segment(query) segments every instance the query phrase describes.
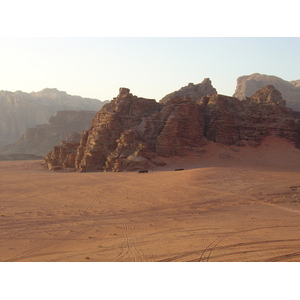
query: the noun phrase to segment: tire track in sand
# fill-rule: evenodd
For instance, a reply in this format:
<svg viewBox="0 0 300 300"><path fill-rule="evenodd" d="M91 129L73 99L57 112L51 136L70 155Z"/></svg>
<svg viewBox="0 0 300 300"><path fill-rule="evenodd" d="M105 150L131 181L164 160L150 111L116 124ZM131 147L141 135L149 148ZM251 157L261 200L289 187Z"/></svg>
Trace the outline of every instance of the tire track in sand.
<svg viewBox="0 0 300 300"><path fill-rule="evenodd" d="M203 250L201 255L198 261L199 262L203 261L201 260L208 262L210 257L212 253L221 242L226 238L236 233L230 233L218 237L214 240ZM207 251L208 253L206 258L204 258L204 255Z"/></svg>
<svg viewBox="0 0 300 300"><path fill-rule="evenodd" d="M89 225L84 229L80 231L75 232L64 237L51 242L44 245L38 246L25 251L10 258L3 261L4 262L10 262L22 260L22 259L27 258L38 256L39 255L31 255L31 254L40 250L46 249L66 241L72 239L85 233L92 229L98 225L100 221L99 220L94 223L90 225ZM100 199L104 192L98 194L90 204L86 207L84 211L84 215L89 216L91 215L92 210L95 205ZM107 209L110 205L110 203L109 202L106 206Z"/></svg>
<svg viewBox="0 0 300 300"><path fill-rule="evenodd" d="M142 242L143 238L140 236L131 236L131 235L133 231L133 226L127 223L128 224L124 224L124 227L123 232L125 236L121 244L121 250L119 254L111 260L114 261L124 261L126 257L128 260L128 256L130 257L129 261L138 262L146 262L148 261L147 257L151 255L153 258L153 254L147 255L144 249L140 246Z"/></svg>
<svg viewBox="0 0 300 300"><path fill-rule="evenodd" d="M73 238L85 233L86 232L95 227L98 224L93 224L88 226L83 230L69 235L67 237L61 238L52 242L45 244L47 245L43 245L36 247L32 248L19 254L12 257L3 261L4 262L11 262L20 260L26 258L33 257L35 256L29 255L40 250L48 248L58 244L67 240L73 239Z"/></svg>

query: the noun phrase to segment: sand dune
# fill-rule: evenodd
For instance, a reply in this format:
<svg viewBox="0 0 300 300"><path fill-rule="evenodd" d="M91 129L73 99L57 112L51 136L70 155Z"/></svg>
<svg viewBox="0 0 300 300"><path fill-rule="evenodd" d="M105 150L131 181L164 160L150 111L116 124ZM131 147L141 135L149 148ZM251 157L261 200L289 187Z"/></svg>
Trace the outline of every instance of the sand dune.
<svg viewBox="0 0 300 300"><path fill-rule="evenodd" d="M167 158L168 166L154 168L146 174L130 173L78 173L52 172L41 169L38 161L0 161L1 187L0 212L0 261L118 261L154 262L181 261L201 262L224 261L300 261L300 150L284 140L269 136L259 148L222 146L211 143L206 148L207 153L192 153L184 158ZM184 168L184 171L174 172L175 168Z"/></svg>

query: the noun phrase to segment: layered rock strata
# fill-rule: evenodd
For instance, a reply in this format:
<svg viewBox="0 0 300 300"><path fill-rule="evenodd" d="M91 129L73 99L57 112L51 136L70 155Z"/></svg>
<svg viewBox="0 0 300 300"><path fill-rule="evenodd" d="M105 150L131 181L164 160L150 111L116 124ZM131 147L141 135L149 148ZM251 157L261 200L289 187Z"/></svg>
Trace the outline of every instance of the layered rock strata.
<svg viewBox="0 0 300 300"><path fill-rule="evenodd" d="M77 152L77 150L78 146L79 148L81 135L77 133L72 133L74 134L69 134L67 138L61 142L60 146L54 146L53 150L48 154L47 159L47 164L44 165L48 168L48 169L56 171L62 169L75 171L75 164Z"/></svg>
<svg viewBox="0 0 300 300"><path fill-rule="evenodd" d="M73 168L79 171L121 171L146 170L155 165L164 165L161 157L184 156L189 151L203 152L205 147L210 141L226 145L244 146L248 144L254 147L259 145L266 136L273 134L291 141L296 147L300 148L300 113L286 107L279 91L273 85L268 85L255 93L250 97L240 100L234 97L216 94L208 94L195 101L187 96L180 97L175 96L164 104L155 101L134 96L125 88L121 88L118 96L98 112L93 121L91 128L83 133L79 142L66 144L54 148L44 160L44 164L50 168Z"/></svg>
<svg viewBox="0 0 300 300"><path fill-rule="evenodd" d="M102 108L96 115L93 121L91 129L83 133L78 151L78 154L76 160L76 168L81 171L90 170L95 171L102 170L106 165L107 157L113 153L119 145L119 140L122 133L141 124L143 119L161 109L161 105L154 100L147 99L134 96L130 93L129 89L124 88L120 88L120 93L116 98ZM137 130L133 130L136 135L136 141L140 138ZM124 142L124 146L125 148L129 146L128 142ZM135 142L131 147L138 147Z"/></svg>
<svg viewBox="0 0 300 300"><path fill-rule="evenodd" d="M280 93L273 85L268 85L255 93L250 97L246 97L241 101L236 98L219 95L213 95L204 101L208 102L205 110L207 129L205 135L207 139L221 144L230 145L245 145L246 143L252 146L259 146L264 138L272 134L286 139L293 143L296 147L300 148L300 112L295 111L285 107L286 103L282 98Z"/></svg>

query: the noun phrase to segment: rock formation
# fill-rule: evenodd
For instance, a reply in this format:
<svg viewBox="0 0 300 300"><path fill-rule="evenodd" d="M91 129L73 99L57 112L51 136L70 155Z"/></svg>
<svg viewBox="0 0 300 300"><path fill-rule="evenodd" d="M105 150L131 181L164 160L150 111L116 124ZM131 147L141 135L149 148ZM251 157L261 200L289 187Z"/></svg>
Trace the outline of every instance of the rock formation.
<svg viewBox="0 0 300 300"><path fill-rule="evenodd" d="M18 141L12 144L6 145L0 148L0 155L19 154L32 154L44 157L54 146L59 144L63 140L71 133L75 132L80 133L89 128L96 113L95 111L82 111L67 110L63 111L58 111L55 115L50 117L48 124L38 125L32 128L27 129Z"/></svg>
<svg viewBox="0 0 300 300"><path fill-rule="evenodd" d="M189 151L201 152L205 146L210 141L226 145L244 146L248 144L254 147L258 146L266 136L273 134L291 141L296 147L300 148L300 113L286 107L279 91L273 85L268 85L252 95L241 100L234 97L215 94L208 94L195 101L187 96L175 96L164 104L132 95L128 89L121 87L119 95L101 109L96 115L89 130L83 132L80 139L70 143L64 143L60 146L56 146L44 159L43 164L50 169L71 168L80 171L122 171L147 170L153 165L164 165L161 157L184 156Z"/></svg>
<svg viewBox="0 0 300 300"><path fill-rule="evenodd" d="M74 134L69 134L69 135L66 139L61 142L60 146L54 146L53 150L48 154L47 159L52 163L48 163L47 166L50 170L54 170L54 171L62 169L68 170L69 169L74 169L77 151L78 146L79 148L81 135L76 133L72 133Z"/></svg>
<svg viewBox="0 0 300 300"><path fill-rule="evenodd" d="M143 151L144 146L139 139L140 137L138 130L134 130L133 134L128 130L139 126L146 117L160 110L162 105L153 100L141 98L132 95L128 89L124 88L120 88L119 95L101 109L96 115L93 121L91 129L83 133L77 155L76 162L76 166L80 171L91 170L103 170L104 166L107 169L116 169L116 166L122 164L122 160L125 156L129 158L132 153ZM127 161L132 162L131 157ZM130 165L136 164L134 162Z"/></svg>
<svg viewBox="0 0 300 300"><path fill-rule="evenodd" d="M237 79L237 84L235 92L233 96L241 100L245 97L249 97L253 95L257 91L267 85L272 85L282 94L282 98L286 100L287 107L300 111L300 80L291 81L289 82L282 79L278 77L256 73L250 75L242 76Z"/></svg>
<svg viewBox="0 0 300 300"><path fill-rule="evenodd" d="M286 101L282 99L282 96L280 92L272 85L267 85L255 93L251 96L251 102L253 102L261 104L269 104L267 103L274 104L278 104L281 106L285 107L286 105Z"/></svg>
<svg viewBox="0 0 300 300"><path fill-rule="evenodd" d="M183 87L179 90L169 94L162 98L159 102L161 103L165 103L174 98L175 97L182 97L186 96L191 98L191 100L195 101L199 100L202 96L204 96L208 94L215 94L217 93L216 89L212 86L211 80L209 78L205 78L201 83L197 84L189 83L187 86Z"/></svg>
<svg viewBox="0 0 300 300"><path fill-rule="evenodd" d="M219 95L213 95L204 100L208 103L205 111L207 123L207 129L205 136L210 140L221 144L242 146L247 143L252 146L259 146L263 139L267 136L273 134L291 141L296 147L300 148L300 112L295 111L285 107L285 102L281 97L280 93L273 85L268 85L255 93L250 97L246 97L241 101L236 98Z"/></svg>
<svg viewBox="0 0 300 300"><path fill-rule="evenodd" d="M95 99L84 98L77 96L73 96L69 95L65 92L59 91L56 89L45 89L39 92L25 93L20 91L14 92L4 91L0 91L0 147L4 145L12 143L16 141L25 133L26 129L31 128L39 124L43 124L47 123L50 117L60 110L88 110L97 112L106 103Z"/></svg>

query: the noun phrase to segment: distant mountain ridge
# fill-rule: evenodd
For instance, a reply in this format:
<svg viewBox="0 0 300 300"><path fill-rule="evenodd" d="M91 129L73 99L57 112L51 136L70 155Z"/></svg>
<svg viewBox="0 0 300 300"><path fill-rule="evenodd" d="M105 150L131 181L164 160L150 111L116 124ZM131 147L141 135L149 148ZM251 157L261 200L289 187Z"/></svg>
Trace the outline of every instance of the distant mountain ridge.
<svg viewBox="0 0 300 300"><path fill-rule="evenodd" d="M96 113L96 111L77 110L66 110L62 111L58 111L55 115L50 117L48 124L39 124L32 128L28 128L17 142L0 147L0 156L7 156L15 154L24 154L28 155L44 156L56 145L67 138L71 134L77 133L80 137L81 132L89 128Z"/></svg>
<svg viewBox="0 0 300 300"><path fill-rule="evenodd" d="M65 92L54 89L47 88L37 92L27 93L20 91L13 92L0 90L0 147L15 142L25 133L26 129L31 128L39 124L43 124L48 123L49 118L54 115L57 111L66 110L78 110L99 111L103 105L110 101L102 101L95 99L87 98L83 98L79 96L74 96L70 95Z"/></svg>
<svg viewBox="0 0 300 300"><path fill-rule="evenodd" d="M237 80L237 84L235 92L232 96L241 100L245 97L250 97L257 91L267 85L272 85L282 93L282 98L286 100L286 105L291 108L295 110L300 111L300 79L292 81L286 81L277 76L261 74L259 73L253 73L255 74L240 76Z"/></svg>
<svg viewBox="0 0 300 300"><path fill-rule="evenodd" d="M69 95L65 91L60 91L55 88L47 88L37 92L25 93L21 91L12 92L6 91L0 91L0 154L29 154L44 155L45 151L48 151L51 143L58 143L59 140L64 139L67 134L75 132L80 132L87 129L88 125L78 128L80 116L75 112L83 111L96 112L100 113L102 106L111 101L102 101L95 99L85 98ZM300 112L300 79L292 81L287 81L275 76L253 73L255 74L242 76L237 79L237 85L234 98L247 102L247 98L251 97L253 103L261 103L260 96L254 95L260 90L267 86L273 86L274 89L267 88L268 96L263 97L267 101L277 99L280 104L283 100L288 110L291 108ZM200 99L203 97L211 98L211 102L215 101L213 95L217 95L217 90L213 87L210 79L206 78L200 83L196 84L190 83L186 86L182 87L178 90L168 94L159 101L152 99L150 104L140 109L146 114L151 113L151 109L160 111L163 106L175 99L179 99L188 98L192 101L199 104ZM60 124L52 124L51 119L60 110L60 115L54 119L59 120ZM123 89L123 91L117 98L127 97L127 89ZM206 130L208 125L208 120L206 116L202 121L206 124L203 128ZM136 109L135 105L140 102L134 100L130 111ZM157 126L162 120L157 121L154 117L152 126ZM78 121L72 123L67 120L69 118L79 118ZM172 106L165 106L164 113L169 114L168 110ZM179 126L168 120L169 126ZM112 130L119 126L118 122L111 127ZM111 117L115 118L115 111L113 111ZM160 142L158 142L158 149L161 148ZM68 110L70 113L61 113ZM158 117L164 119L165 115ZM144 123L138 126L142 128ZM193 109L199 110L198 106ZM243 109L247 109L246 105ZM50 124L47 124L49 119Z"/></svg>

